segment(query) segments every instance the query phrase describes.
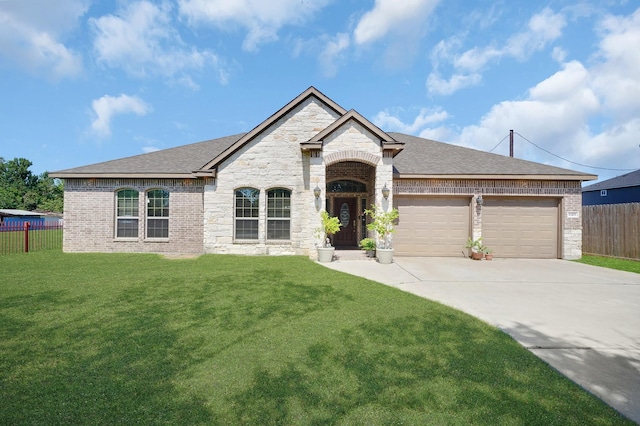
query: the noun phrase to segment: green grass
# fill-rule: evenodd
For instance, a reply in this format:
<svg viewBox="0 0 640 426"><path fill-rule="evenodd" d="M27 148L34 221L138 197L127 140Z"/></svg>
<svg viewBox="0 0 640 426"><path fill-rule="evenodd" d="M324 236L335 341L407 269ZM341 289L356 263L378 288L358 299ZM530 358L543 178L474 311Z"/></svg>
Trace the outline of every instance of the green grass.
<svg viewBox="0 0 640 426"><path fill-rule="evenodd" d="M0 257L0 424L131 424L222 425L417 424L596 425L629 424L612 409L553 370L500 331L463 313L374 282L333 271L302 257L243 257L206 255L196 259L169 260L156 255L126 254L64 254L52 251Z"/></svg>
<svg viewBox="0 0 640 426"><path fill-rule="evenodd" d="M29 231L29 251L56 250L62 250L63 229L38 229ZM24 231L2 231L0 234L0 255L25 253L25 235Z"/></svg>
<svg viewBox="0 0 640 426"><path fill-rule="evenodd" d="M577 262L591 265L603 267L625 271L632 272L640 274L640 261L626 259L622 259L607 257L587 255L583 255L581 259L577 260Z"/></svg>

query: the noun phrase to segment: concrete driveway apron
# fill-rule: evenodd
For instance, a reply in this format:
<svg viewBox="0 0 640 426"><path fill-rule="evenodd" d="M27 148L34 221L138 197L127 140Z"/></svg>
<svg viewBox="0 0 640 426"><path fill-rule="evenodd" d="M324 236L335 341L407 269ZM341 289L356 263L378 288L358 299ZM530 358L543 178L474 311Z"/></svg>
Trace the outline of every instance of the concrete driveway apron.
<svg viewBox="0 0 640 426"><path fill-rule="evenodd" d="M382 265L370 260L339 260L325 265L331 268L380 282L461 310L500 328L533 353L566 376L600 398L626 416L640 424L640 275L560 260L504 259L474 261L464 258L420 258L396 257L392 265Z"/></svg>

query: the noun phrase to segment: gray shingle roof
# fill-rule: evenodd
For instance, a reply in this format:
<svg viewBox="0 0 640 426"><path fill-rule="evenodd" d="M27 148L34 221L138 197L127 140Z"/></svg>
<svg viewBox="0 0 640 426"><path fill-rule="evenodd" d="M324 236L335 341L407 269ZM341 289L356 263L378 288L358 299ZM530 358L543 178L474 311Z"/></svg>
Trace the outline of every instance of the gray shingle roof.
<svg viewBox="0 0 640 426"><path fill-rule="evenodd" d="M73 178L75 174L79 177L86 175L119 175L130 174L156 176L160 177L168 175L190 174L194 171L198 170L210 160L218 155L243 136L244 133L176 147L90 165L58 171L48 174L53 177Z"/></svg>
<svg viewBox="0 0 640 426"><path fill-rule="evenodd" d="M553 175L577 178L582 177L589 180L597 178L596 176L585 173L491 153L394 132L388 133L399 142L404 142L404 150L395 157L394 164L397 174L404 175Z"/></svg>
<svg viewBox="0 0 640 426"><path fill-rule="evenodd" d="M619 188L636 186L640 186L640 169L635 171L600 182L587 186L582 189L583 192L592 191L598 191L604 189L612 189Z"/></svg>
<svg viewBox="0 0 640 426"><path fill-rule="evenodd" d="M585 180L593 180L595 176L575 171L485 152L399 133L387 133L397 141L404 144L404 149L394 159L395 172L403 176L448 176L453 175L476 176L527 176L540 175ZM191 175L242 138L246 134L239 134L129 157L50 173L51 177L73 178L78 177L162 177Z"/></svg>

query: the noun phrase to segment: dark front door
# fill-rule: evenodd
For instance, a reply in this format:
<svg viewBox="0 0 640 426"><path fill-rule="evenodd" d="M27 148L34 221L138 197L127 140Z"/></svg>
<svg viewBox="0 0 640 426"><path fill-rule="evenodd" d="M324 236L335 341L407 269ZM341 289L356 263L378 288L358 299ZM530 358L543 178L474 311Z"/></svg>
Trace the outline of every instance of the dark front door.
<svg viewBox="0 0 640 426"><path fill-rule="evenodd" d="M358 218L356 213L357 199L352 197L353 198L335 198L333 206L333 215L339 218L342 226L339 232L334 235L333 241L333 245L337 247L353 246L353 247L357 246L357 229L356 227Z"/></svg>

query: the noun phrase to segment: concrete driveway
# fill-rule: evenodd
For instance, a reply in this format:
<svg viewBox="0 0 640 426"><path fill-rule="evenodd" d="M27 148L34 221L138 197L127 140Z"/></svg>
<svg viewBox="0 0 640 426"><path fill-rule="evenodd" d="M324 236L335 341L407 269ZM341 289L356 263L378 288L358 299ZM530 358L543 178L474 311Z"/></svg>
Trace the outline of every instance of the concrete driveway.
<svg viewBox="0 0 640 426"><path fill-rule="evenodd" d="M392 265L382 265L370 260L339 260L325 265L330 268L371 279L461 310L498 327L557 370L600 398L626 416L640 424L640 275L590 266L562 260L498 259L491 261L474 261L463 258L420 258L396 257Z"/></svg>

